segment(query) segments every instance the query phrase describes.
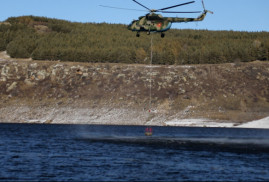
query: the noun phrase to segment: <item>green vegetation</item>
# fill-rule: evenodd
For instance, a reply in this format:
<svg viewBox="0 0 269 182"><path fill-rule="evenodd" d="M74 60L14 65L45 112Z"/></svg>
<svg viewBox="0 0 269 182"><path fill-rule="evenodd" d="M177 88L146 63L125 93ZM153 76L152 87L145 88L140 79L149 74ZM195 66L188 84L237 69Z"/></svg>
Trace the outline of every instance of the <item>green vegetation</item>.
<svg viewBox="0 0 269 182"><path fill-rule="evenodd" d="M30 16L24 16L22 17L16 17L8 18L4 23L0 24L0 51L6 50L11 57L18 58L32 58L38 60L54 60L84 62L100 62L123 63L140 63L145 64L150 62L150 36L144 34L138 39L134 33L127 30L125 25L116 24L76 23L61 20ZM212 63L247 62L257 60L265 61L269 59L269 32L252 32L217 31L197 30L174 30L167 31L165 39L161 39L159 35L154 34L154 51L153 53L154 57L153 64L193 64Z"/></svg>

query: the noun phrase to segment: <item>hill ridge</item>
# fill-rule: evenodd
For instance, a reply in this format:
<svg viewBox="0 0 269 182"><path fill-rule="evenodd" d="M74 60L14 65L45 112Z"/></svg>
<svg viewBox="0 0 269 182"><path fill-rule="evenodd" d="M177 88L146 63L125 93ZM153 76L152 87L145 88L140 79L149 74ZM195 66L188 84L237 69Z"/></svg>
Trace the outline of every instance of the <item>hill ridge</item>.
<svg viewBox="0 0 269 182"><path fill-rule="evenodd" d="M135 63L148 64L150 55L150 36L144 34L138 39L133 32L127 30L127 26L119 24L93 23L81 23L34 16L24 16L20 17L14 17L8 18L5 22L11 25L0 24L0 51L7 51L10 56L14 58L32 58L36 60L55 60L81 62L97 62L126 63L130 64ZM246 32L224 31L192 30L179 30L173 29L167 32L167 37L162 39L158 36L153 34L154 39L153 54L154 55L153 64L159 64L178 65L185 64L212 64L223 63L246 62L258 60L264 61L269 60L269 32Z"/></svg>

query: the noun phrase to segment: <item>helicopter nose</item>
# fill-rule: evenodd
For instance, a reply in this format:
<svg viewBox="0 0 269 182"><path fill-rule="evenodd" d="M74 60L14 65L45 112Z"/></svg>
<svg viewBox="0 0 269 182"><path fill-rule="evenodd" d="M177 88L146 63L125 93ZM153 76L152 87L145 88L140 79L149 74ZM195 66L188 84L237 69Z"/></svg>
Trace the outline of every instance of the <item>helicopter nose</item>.
<svg viewBox="0 0 269 182"><path fill-rule="evenodd" d="M130 23L127 27L128 30L131 30L132 23Z"/></svg>

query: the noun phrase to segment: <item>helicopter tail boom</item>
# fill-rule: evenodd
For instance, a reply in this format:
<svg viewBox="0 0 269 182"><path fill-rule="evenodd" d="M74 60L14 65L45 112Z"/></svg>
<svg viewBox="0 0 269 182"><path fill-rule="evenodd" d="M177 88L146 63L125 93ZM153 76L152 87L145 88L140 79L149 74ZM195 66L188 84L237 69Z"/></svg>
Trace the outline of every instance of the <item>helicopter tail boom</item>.
<svg viewBox="0 0 269 182"><path fill-rule="evenodd" d="M202 0L202 3L204 10L202 14L196 18L167 18L167 20L173 23L188 22L199 21L203 21L207 14L208 13L214 14L212 13L214 12L207 10L206 10L204 2L204 0Z"/></svg>
<svg viewBox="0 0 269 182"><path fill-rule="evenodd" d="M184 18L170 17L166 18L167 20L168 21L172 23L176 23L187 22L199 21L203 21L209 11L205 10L201 15L196 18Z"/></svg>

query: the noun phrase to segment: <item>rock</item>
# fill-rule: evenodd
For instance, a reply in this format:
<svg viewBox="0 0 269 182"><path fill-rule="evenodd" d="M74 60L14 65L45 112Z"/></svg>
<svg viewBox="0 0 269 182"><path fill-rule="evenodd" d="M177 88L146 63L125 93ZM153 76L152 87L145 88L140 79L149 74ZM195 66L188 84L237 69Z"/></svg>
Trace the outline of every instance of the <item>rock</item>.
<svg viewBox="0 0 269 182"><path fill-rule="evenodd" d="M33 69L37 69L38 65L37 63L32 63L32 65L31 63L29 67Z"/></svg>
<svg viewBox="0 0 269 182"><path fill-rule="evenodd" d="M125 75L126 74L118 74L117 78L123 77L124 79Z"/></svg>
<svg viewBox="0 0 269 182"><path fill-rule="evenodd" d="M26 85L32 87L36 85L36 83L29 79L25 79L24 82Z"/></svg>
<svg viewBox="0 0 269 182"><path fill-rule="evenodd" d="M90 75L87 73L83 73L82 77L83 76L84 77L88 77Z"/></svg>
<svg viewBox="0 0 269 182"><path fill-rule="evenodd" d="M82 75L84 73L79 69L77 69L76 72L77 75Z"/></svg>
<svg viewBox="0 0 269 182"><path fill-rule="evenodd" d="M50 124L54 121L51 119L47 120L43 123L46 124Z"/></svg>
<svg viewBox="0 0 269 182"><path fill-rule="evenodd" d="M17 88L17 82L13 82L7 89L6 92L9 92Z"/></svg>
<svg viewBox="0 0 269 182"><path fill-rule="evenodd" d="M36 80L42 81L43 80L46 78L46 71L44 70L39 71L37 72L37 76Z"/></svg>
<svg viewBox="0 0 269 182"><path fill-rule="evenodd" d="M190 96L186 95L182 98L184 99L189 100L191 99Z"/></svg>
<svg viewBox="0 0 269 182"><path fill-rule="evenodd" d="M189 75L190 79L195 80L196 78L197 77L192 74Z"/></svg>
<svg viewBox="0 0 269 182"><path fill-rule="evenodd" d="M1 76L9 77L8 76L8 72L9 74L10 67L9 67L5 65L4 65L1 71Z"/></svg>
<svg viewBox="0 0 269 182"><path fill-rule="evenodd" d="M0 77L0 81L5 82L7 81L7 78L6 77L2 77L1 79Z"/></svg>

